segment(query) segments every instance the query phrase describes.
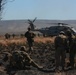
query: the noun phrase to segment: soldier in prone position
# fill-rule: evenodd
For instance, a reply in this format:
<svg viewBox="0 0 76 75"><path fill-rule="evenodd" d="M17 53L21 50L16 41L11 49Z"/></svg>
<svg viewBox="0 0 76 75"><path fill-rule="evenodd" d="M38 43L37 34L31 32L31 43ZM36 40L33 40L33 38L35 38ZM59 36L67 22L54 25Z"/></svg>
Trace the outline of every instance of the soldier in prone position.
<svg viewBox="0 0 76 75"><path fill-rule="evenodd" d="M45 68L41 66L40 66L36 63L33 61L33 58L32 60L28 54L27 52L26 54L26 50L24 46L23 45L19 51L18 50L13 52L12 54L8 53L6 53L6 54L3 60L4 60L4 62L10 61L8 62L10 63L6 65L6 70L9 75L13 75L19 70L25 70L28 69L26 70L30 69L30 66L32 66L36 68L41 71L46 72L52 72L52 70L43 69ZM8 59L8 57L9 57L9 58Z"/></svg>
<svg viewBox="0 0 76 75"><path fill-rule="evenodd" d="M15 61L15 65L19 68L21 69L22 66L22 69L26 69L30 66L36 67L38 69L42 69L42 67L40 66L32 60L28 54L28 52L27 54L24 46L22 47L21 47L20 51L17 51L13 52L13 61ZM17 59L17 57L18 57L18 58Z"/></svg>

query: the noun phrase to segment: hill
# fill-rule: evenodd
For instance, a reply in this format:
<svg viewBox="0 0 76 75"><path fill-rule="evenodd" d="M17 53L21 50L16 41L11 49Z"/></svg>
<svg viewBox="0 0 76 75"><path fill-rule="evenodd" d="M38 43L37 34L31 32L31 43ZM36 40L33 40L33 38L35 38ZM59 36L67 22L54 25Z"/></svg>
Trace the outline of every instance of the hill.
<svg viewBox="0 0 76 75"><path fill-rule="evenodd" d="M4 20L0 21L0 34L4 34L8 32L9 33L18 33L16 34L21 33L22 33L26 32L27 28L29 25L27 20ZM49 27L53 25L51 24L49 23L56 23L61 22L62 23L66 23L75 28L76 30L76 20L37 20L34 22L34 26L35 25L37 29L40 28Z"/></svg>

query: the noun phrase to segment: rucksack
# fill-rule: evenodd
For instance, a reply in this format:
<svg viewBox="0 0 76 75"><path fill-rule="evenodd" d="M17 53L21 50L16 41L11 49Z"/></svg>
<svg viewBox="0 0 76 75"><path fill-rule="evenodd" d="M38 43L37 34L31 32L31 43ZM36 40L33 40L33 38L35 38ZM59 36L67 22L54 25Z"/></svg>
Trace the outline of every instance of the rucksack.
<svg viewBox="0 0 76 75"><path fill-rule="evenodd" d="M17 62L21 62L23 60L23 56L19 53L21 52L13 52L12 56L14 61Z"/></svg>

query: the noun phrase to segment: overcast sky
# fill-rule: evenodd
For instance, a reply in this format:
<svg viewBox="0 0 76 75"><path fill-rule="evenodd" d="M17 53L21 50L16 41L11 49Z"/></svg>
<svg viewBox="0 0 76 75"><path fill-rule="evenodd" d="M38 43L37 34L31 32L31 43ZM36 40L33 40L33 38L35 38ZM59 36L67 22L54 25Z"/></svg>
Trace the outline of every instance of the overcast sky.
<svg viewBox="0 0 76 75"><path fill-rule="evenodd" d="M58 20L70 20L68 19L74 20L75 19L76 21L76 0L16 0L13 2L8 2L5 6L2 16L3 20L9 20L24 19L32 19L36 17L39 19L46 19L53 20L51 19L55 20L53 19Z"/></svg>

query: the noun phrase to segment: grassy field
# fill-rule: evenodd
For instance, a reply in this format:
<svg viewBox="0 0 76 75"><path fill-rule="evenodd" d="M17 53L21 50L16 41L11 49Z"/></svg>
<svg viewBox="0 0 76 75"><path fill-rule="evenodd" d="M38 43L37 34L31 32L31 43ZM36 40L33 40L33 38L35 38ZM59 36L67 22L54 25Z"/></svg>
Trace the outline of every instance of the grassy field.
<svg viewBox="0 0 76 75"><path fill-rule="evenodd" d="M19 38L17 37L13 39L14 38L6 39L1 37L0 39L0 43L4 44L11 43L26 43L26 41L27 43L26 38ZM41 42L46 43L47 41L52 42L54 42L54 37L35 37L34 40L36 42Z"/></svg>
<svg viewBox="0 0 76 75"><path fill-rule="evenodd" d="M39 64L39 65L44 67L44 69L49 70L51 67L53 63L52 64L52 59L56 59L53 57L55 57L55 53L54 42L54 38L56 37L37 37L33 40L35 41L33 47L33 51L30 53L28 53L33 60L38 64ZM1 61L4 52L8 52L12 53L12 51L17 50L19 50L21 46L25 46L27 51L28 51L28 47L27 43L26 38L21 38L17 37L13 39L13 38L8 39L8 40L4 38L1 37L0 40L0 59ZM18 72L14 75L66 75L66 74L62 74L50 73L52 72L48 73L42 72L33 67L31 67L31 70L27 70L17 71ZM5 73L7 72L5 71L4 70L5 66L0 66L0 75L9 75ZM69 73L67 74L68 75L69 75ZM72 75L71 73L70 75Z"/></svg>

